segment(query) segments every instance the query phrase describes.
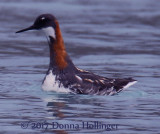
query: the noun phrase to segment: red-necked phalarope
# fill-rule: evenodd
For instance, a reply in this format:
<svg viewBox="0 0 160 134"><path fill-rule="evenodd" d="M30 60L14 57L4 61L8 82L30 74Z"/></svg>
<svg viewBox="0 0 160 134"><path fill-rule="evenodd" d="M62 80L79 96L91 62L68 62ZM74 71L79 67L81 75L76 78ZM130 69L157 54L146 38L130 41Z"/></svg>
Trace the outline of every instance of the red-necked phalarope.
<svg viewBox="0 0 160 134"><path fill-rule="evenodd" d="M43 30L45 33L48 39L49 46L50 52L50 62L49 67L42 85L43 90L48 91L65 92L69 92L77 94L82 94L101 95L113 95L118 93L124 89L136 83L136 80L135 80L131 78L115 79L103 77L104 76L99 76L90 72L77 68L73 63L67 53L64 44L63 39L59 25L58 21L57 20L53 15L49 14L41 14L35 21L33 25L25 29L15 32L18 33L30 30Z"/></svg>

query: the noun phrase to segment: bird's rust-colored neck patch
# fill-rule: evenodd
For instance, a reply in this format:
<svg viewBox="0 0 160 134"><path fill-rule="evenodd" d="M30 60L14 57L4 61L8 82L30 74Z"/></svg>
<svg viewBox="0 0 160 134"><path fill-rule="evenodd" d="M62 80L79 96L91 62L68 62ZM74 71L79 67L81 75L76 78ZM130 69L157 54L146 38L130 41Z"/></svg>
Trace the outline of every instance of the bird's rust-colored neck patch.
<svg viewBox="0 0 160 134"><path fill-rule="evenodd" d="M56 64L58 68L62 70L67 67L67 65L66 58L67 54L64 44L63 39L59 25L58 21L57 20L55 21L56 27L55 33L56 35L56 39L53 45L52 44L52 48L53 50L55 55L54 59Z"/></svg>

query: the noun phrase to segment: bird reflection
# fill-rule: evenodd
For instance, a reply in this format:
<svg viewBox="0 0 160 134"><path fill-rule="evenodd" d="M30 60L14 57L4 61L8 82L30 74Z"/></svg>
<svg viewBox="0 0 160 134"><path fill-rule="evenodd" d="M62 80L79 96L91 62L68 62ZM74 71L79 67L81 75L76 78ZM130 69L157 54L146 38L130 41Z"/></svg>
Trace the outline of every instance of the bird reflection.
<svg viewBox="0 0 160 134"><path fill-rule="evenodd" d="M54 95L50 98L46 98L45 101L47 101L47 112L52 113L52 114L49 118L49 119L53 119L52 122L59 122L61 120L65 119L67 117L63 111L61 111L67 107L67 106L65 101L60 100L61 97L59 95L57 96L55 95L54 97ZM68 134L67 130L59 129L52 129L51 131L56 134Z"/></svg>
<svg viewBox="0 0 160 134"><path fill-rule="evenodd" d="M51 108L47 111L49 112L53 112L53 117L57 117L55 118L59 117L57 118L61 119L65 118L65 116L63 112L61 112L61 108L62 110L65 106L64 102L56 102L52 101L54 102L48 102L47 107Z"/></svg>

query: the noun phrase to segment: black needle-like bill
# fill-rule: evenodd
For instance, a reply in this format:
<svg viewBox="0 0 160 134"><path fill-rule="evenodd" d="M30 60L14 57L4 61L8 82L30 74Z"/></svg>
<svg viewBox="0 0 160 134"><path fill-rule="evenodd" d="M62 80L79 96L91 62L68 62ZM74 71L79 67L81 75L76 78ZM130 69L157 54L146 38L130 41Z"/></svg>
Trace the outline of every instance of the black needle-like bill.
<svg viewBox="0 0 160 134"><path fill-rule="evenodd" d="M35 28L35 26L33 25L29 27L18 31L15 33L19 33L24 32L30 30L34 30Z"/></svg>

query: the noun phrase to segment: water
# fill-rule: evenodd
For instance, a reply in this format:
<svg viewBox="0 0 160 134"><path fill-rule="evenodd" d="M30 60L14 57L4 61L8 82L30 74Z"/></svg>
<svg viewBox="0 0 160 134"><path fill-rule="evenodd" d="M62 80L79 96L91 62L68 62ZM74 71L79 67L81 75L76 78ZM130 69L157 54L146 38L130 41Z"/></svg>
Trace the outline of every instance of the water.
<svg viewBox="0 0 160 134"><path fill-rule="evenodd" d="M160 56L160 4L155 0L131 0L100 0L83 0L79 1L69 0L52 0L40 1L30 0L26 1L20 0L1 0L0 5L0 59L0 108L0 132L3 134L17 133L15 134L26 134L31 133L38 134L43 132L47 134L53 133L57 134L76 133L82 134L86 133L133 134L145 133L148 134L156 134L160 133L159 123L160 121L160 94L160 86L159 82L160 78L160 64L159 60ZM43 92L41 89L41 84L48 66L49 59L48 58L49 53L47 43L45 38L41 32L34 31L21 34L15 34L16 31L31 25L36 17L43 13L52 13L58 18L63 35L67 50L73 61L79 68L85 69L104 76L117 78L128 77L133 77L139 82L127 90L115 96L99 96L62 94L49 92ZM87 129L82 126L83 122L93 124L96 121L105 124L117 124L117 130L108 131L104 129ZM62 124L67 124L80 125L79 129L73 128L66 130L65 128L61 129L52 129L51 122ZM20 127L26 127L24 123L29 123L27 129ZM48 124L48 128L43 124L44 123Z"/></svg>

